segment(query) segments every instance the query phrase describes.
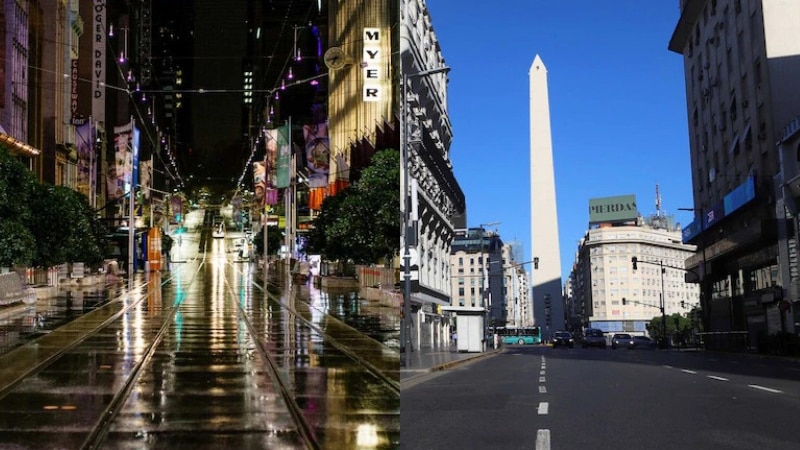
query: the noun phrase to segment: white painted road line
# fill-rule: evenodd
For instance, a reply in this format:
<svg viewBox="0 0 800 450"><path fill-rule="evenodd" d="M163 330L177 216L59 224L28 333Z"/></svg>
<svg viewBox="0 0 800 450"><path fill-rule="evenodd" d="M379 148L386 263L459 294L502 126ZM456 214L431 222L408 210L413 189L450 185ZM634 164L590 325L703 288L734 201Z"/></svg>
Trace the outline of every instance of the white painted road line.
<svg viewBox="0 0 800 450"><path fill-rule="evenodd" d="M537 432L536 442L535 449L538 450L550 450L550 430L546 429L538 429Z"/></svg>
<svg viewBox="0 0 800 450"><path fill-rule="evenodd" d="M546 371L545 370L541 370L540 373L540 375L545 375L546 373Z"/></svg>
<svg viewBox="0 0 800 450"><path fill-rule="evenodd" d="M539 377L539 382L542 383L546 382L546 377L542 376Z"/></svg>
<svg viewBox="0 0 800 450"><path fill-rule="evenodd" d="M682 372L690 374L695 374L698 372L690 370L686 369L682 369Z"/></svg>
<svg viewBox="0 0 800 450"><path fill-rule="evenodd" d="M546 387L542 385L540 385L539 388L539 393L547 393Z"/></svg>
<svg viewBox="0 0 800 450"><path fill-rule="evenodd" d="M729 379L727 378L717 376L709 375L708 374L708 378L709 378L720 381L729 381Z"/></svg>
<svg viewBox="0 0 800 450"><path fill-rule="evenodd" d="M750 387L768 392L773 393L782 393L782 391L775 389L769 388L762 386L751 384Z"/></svg>
<svg viewBox="0 0 800 450"><path fill-rule="evenodd" d="M538 415L547 415L548 413L548 409L549 407L548 402L540 402L538 408Z"/></svg>

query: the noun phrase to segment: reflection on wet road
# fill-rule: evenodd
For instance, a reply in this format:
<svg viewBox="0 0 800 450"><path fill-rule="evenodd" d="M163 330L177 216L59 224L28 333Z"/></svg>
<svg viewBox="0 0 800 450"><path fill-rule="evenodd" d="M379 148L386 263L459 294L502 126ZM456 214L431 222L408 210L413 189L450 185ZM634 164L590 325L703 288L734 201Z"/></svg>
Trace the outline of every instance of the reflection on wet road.
<svg viewBox="0 0 800 450"><path fill-rule="evenodd" d="M259 269L252 264L234 261L224 239L214 239L210 253L198 254L191 235L185 235L179 249L185 262L173 264L170 271L138 275L132 291L111 291L98 306L3 354L0 381L0 447L37 448L235 448L240 449L351 448L376 449L399 447L399 359L389 310L347 294L321 292L309 285L295 286L288 277L274 276L265 287Z"/></svg>

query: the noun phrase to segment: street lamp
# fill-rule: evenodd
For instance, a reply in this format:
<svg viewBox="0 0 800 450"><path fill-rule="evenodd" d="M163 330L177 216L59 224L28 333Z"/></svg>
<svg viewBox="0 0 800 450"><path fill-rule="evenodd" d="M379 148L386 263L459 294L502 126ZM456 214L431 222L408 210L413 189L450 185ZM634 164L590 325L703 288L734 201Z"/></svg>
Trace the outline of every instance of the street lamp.
<svg viewBox="0 0 800 450"><path fill-rule="evenodd" d="M425 70L414 73L403 73L401 87L401 119L404 123L401 128L402 162L404 184L403 188L404 202L403 221L404 253L403 257L404 275L403 316L401 322L401 352L413 351L413 346L411 340L411 317L411 273L410 269L411 261L411 241L412 237L416 246L416 230L412 228L410 213L411 204L409 154L409 125L407 115L408 103L407 94L409 79L440 73L446 73L450 71L450 67L444 66L443 67Z"/></svg>
<svg viewBox="0 0 800 450"><path fill-rule="evenodd" d="M487 314L487 320L485 324L485 329L488 334L490 323L494 329L492 305L490 304L491 296L487 295L486 291L490 284L488 278L487 264L486 261L488 259L489 249L484 252L485 245L485 228L488 227L500 225L502 222L494 221L496 222L482 223L478 225L481 231L481 280L480 287L482 307L486 308Z"/></svg>
<svg viewBox="0 0 800 450"><path fill-rule="evenodd" d="M631 258L633 270L637 270L637 264L640 263L658 265L660 269L661 283L660 304L660 308L662 317L663 337L662 347L667 349L668 345L666 323L665 306L666 298L665 300L664 275L666 269L661 259L658 263L647 261L641 261L635 256ZM622 303L625 304L624 298Z"/></svg>
<svg viewBox="0 0 800 450"><path fill-rule="evenodd" d="M709 306L706 298L706 294L708 290L706 287L706 272L707 268L706 251L705 221L702 215L702 208L678 208L678 210L685 211L689 211L695 213L695 218L699 219L701 228L700 237L700 243L702 250L702 270L699 271L700 285L700 303L703 319L703 331L709 331ZM733 316L731 314L731 320L733 320Z"/></svg>

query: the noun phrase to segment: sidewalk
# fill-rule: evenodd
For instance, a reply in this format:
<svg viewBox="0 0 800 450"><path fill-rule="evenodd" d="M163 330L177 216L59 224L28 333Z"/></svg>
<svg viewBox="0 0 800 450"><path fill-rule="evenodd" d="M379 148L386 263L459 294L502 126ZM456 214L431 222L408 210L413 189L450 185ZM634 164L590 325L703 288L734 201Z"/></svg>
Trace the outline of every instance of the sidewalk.
<svg viewBox="0 0 800 450"><path fill-rule="evenodd" d="M457 365L473 360L494 355L502 351L502 347L495 350L491 349L481 353L473 353L457 352L455 346L431 348L425 348L418 351L407 354L401 352L401 360L400 375L401 389L405 387L411 387L412 383L431 373L448 369Z"/></svg>

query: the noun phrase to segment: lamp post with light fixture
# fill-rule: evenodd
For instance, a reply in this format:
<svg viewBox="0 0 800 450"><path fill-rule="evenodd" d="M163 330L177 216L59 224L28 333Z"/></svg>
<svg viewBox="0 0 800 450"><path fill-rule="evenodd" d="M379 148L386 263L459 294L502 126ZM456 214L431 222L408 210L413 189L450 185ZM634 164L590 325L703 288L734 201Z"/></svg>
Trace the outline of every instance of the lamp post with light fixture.
<svg viewBox="0 0 800 450"><path fill-rule="evenodd" d="M404 286L400 336L401 343L400 348L402 355L413 351L413 343L411 339L411 258L411 244L416 245L416 228L412 222L411 214L412 193L410 189L410 163L409 152L410 130L408 118L409 113L408 90L408 82L412 79L436 74L449 72L450 68L446 66L437 68L424 70L414 73L403 73L401 85L401 115L402 125L400 138L402 149L403 191L403 282ZM401 358L401 364L405 364L405 360Z"/></svg>
<svg viewBox="0 0 800 450"><path fill-rule="evenodd" d="M707 272L706 246L705 225L705 219L702 214L702 208L678 208L678 210L685 211L689 211L695 213L696 220L700 220L700 243L702 255L702 269L698 272L700 284L700 303L703 321L703 331L710 331L709 317L710 309L709 299L706 297L708 292L706 276ZM733 320L732 314L730 319ZM732 325L731 330L734 330Z"/></svg>
<svg viewBox="0 0 800 450"><path fill-rule="evenodd" d="M662 348L668 348L669 344L669 341L667 337L667 329L665 309L666 304L664 282L664 275L667 266L664 267L663 260L659 260L657 263L652 261L641 261L635 256L631 258L633 270L637 270L637 264L642 263L654 265L658 265L660 269L661 282L660 307L662 317L663 337ZM624 299L623 300L623 304L625 304Z"/></svg>

